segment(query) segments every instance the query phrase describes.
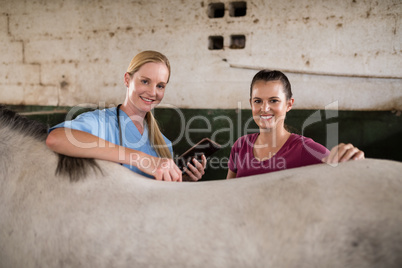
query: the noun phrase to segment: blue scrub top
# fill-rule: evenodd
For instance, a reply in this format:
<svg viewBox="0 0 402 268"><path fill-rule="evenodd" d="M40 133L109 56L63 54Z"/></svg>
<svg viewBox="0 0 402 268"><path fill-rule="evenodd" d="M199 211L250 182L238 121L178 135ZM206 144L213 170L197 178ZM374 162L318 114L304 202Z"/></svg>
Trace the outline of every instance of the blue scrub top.
<svg viewBox="0 0 402 268"><path fill-rule="evenodd" d="M116 108L108 108L110 109L97 110L90 112L83 113L73 120L63 122L49 129L49 133L54 129L62 127L84 131L118 145L120 144L119 137L119 130L117 118L117 112ZM148 136L148 126L144 121L144 133L141 135L137 128L127 114L120 109L120 121L122 133L123 145L125 147L140 151L150 155L158 157L157 153L151 145ZM136 167L124 164L124 166L139 174L152 178L153 177L143 172ZM172 142L163 135L163 137L173 157Z"/></svg>

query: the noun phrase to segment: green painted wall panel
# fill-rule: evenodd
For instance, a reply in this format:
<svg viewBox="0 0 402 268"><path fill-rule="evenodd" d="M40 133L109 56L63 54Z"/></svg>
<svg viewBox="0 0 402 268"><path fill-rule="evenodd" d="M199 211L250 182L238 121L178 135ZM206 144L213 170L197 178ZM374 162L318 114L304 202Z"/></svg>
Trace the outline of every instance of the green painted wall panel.
<svg viewBox="0 0 402 268"><path fill-rule="evenodd" d="M291 131L311 138L329 148L341 142L346 143L351 143L364 151L367 158L381 158L402 161L402 140L402 118L394 113L388 112L334 111L300 110L291 110L287 115L285 123ZM196 141L204 137L214 137L217 142L223 144L228 144L214 156L221 158L229 157L231 145L239 136L255 132L257 126L253 123L250 110L187 110L182 110L185 117L185 122L189 122L193 118L199 118L192 121L190 128L201 128L203 132L188 133L189 141L184 136L174 147L176 153L182 153L190 146L189 142ZM173 141L180 133L182 120L177 118L177 112L169 109L157 109L154 114L159 120L164 134ZM215 178L225 178L227 170L223 167L216 170L208 170L206 179ZM211 128L209 129L206 122L210 122ZM230 122L224 118L231 118ZM315 123L309 124L310 120ZM223 129L232 129L227 131Z"/></svg>
<svg viewBox="0 0 402 268"><path fill-rule="evenodd" d="M291 131L311 138L329 148L340 142L351 143L364 151L367 158L378 158L402 161L402 144L401 140L402 134L402 118L399 114L386 111L346 111L304 110L291 110L287 115L285 122ZM212 138L223 146L222 150L214 154L208 165L204 180L219 179L225 178L227 172L226 168L231 146L236 139L242 135L255 132L257 128L251 117L251 110L219 110L197 109L179 109L157 108L155 112L155 116L159 122L163 133L173 142L174 150L176 155L181 154L196 142L205 137ZM51 126L64 120L66 113L71 107L27 106L9 106L13 110L25 113L29 117Z"/></svg>

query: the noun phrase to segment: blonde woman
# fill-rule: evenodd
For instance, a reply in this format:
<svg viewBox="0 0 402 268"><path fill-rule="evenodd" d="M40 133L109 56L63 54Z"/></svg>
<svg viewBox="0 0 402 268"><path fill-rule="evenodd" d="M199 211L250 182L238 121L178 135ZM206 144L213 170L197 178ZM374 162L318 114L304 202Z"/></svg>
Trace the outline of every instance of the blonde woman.
<svg viewBox="0 0 402 268"><path fill-rule="evenodd" d="M124 83L127 89L126 97L123 103L117 107L85 113L71 121L67 121L57 125L50 129L46 143L49 148L58 153L74 157L93 158L111 161L122 164L135 172L158 180L171 181L182 181L182 173L172 159L173 153L171 142L161 133L151 111L157 105L162 101L170 76L170 64L165 55L155 51L143 51L135 56L131 61L127 71L124 75ZM187 168L185 178L196 182L203 176L207 158L203 157L202 164L195 160Z"/></svg>

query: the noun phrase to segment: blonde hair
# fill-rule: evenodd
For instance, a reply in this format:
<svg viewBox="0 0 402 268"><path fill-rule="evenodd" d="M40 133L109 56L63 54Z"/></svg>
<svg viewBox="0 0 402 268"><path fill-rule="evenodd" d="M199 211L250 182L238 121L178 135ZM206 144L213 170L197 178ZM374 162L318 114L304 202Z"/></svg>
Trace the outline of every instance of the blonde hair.
<svg viewBox="0 0 402 268"><path fill-rule="evenodd" d="M146 113L145 119L149 129L148 134L151 145L155 150L159 157L168 158L172 158L171 153L165 141L161 132L158 124L151 111ZM165 64L168 68L169 74L167 82L169 82L171 69L170 64L166 56L156 51L143 51L136 55L131 61L128 67L127 72L131 76L141 68L144 64L152 62L157 63L161 62Z"/></svg>

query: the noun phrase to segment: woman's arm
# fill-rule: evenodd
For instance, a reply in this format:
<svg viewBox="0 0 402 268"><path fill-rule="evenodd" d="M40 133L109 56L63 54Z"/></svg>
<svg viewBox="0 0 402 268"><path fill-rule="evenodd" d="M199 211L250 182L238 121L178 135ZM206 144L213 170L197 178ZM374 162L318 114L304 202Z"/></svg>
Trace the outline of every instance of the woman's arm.
<svg viewBox="0 0 402 268"><path fill-rule="evenodd" d="M182 177L181 172L172 159L154 157L139 151L119 146L86 132L67 128L57 128L50 132L46 141L46 145L52 150L58 153L74 157L91 158L99 159L136 166L138 168L142 171L153 176L158 180L175 181L182 181ZM146 165L141 165L141 163L146 163Z"/></svg>
<svg viewBox="0 0 402 268"><path fill-rule="evenodd" d="M228 170L228 171L226 179L231 179L236 178L237 173L234 172L229 169Z"/></svg>
<svg viewBox="0 0 402 268"><path fill-rule="evenodd" d="M346 144L340 143L340 144L332 148L329 155L322 159L322 162L330 164L332 163L345 162L351 160L357 160L364 159L364 152L355 147L351 144Z"/></svg>

